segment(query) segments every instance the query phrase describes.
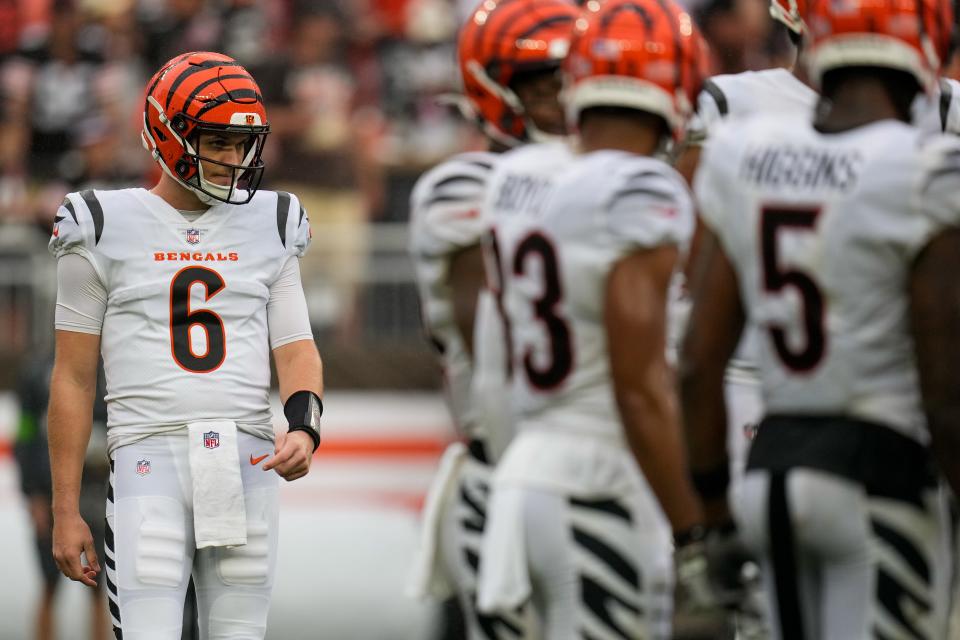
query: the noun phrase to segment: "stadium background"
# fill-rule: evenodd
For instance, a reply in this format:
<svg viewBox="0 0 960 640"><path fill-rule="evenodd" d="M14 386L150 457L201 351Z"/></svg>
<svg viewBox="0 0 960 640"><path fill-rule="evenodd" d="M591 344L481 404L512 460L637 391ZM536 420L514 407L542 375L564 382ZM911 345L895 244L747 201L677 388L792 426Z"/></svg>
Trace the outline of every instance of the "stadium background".
<svg viewBox="0 0 960 640"><path fill-rule="evenodd" d="M26 510L10 451L18 425L17 387L26 365L51 353L55 263L46 250L53 213L68 190L150 185L158 174L139 142L143 85L155 69L168 58L189 50L218 50L237 58L255 75L265 96L272 131L267 146L265 187L297 192L309 212L315 240L301 267L315 334L324 362L328 395L324 446L309 478L282 488L282 550L269 639L393 640L439 638L442 622L437 607L408 600L400 593L414 545L418 512L437 457L453 434L439 394L440 376L421 333L411 267L405 252L409 192L420 172L455 152L484 146L483 140L452 105L457 86L454 43L457 29L474 0L0 0L0 536L9 562L0 593L0 639L31 638L32 608L41 585ZM790 58L785 37L767 17L767 0L701 0L690 6L714 48L716 72L733 72L785 63ZM85 639L87 611L81 586L64 583L59 588L57 625L62 639Z"/></svg>

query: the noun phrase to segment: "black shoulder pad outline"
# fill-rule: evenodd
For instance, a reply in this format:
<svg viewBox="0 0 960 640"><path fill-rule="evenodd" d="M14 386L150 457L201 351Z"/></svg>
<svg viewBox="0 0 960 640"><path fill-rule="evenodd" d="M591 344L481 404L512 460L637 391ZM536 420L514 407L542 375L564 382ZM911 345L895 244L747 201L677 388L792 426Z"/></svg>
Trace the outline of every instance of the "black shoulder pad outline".
<svg viewBox="0 0 960 640"><path fill-rule="evenodd" d="M80 195L90 212L94 224L95 240L95 244L98 244L102 234L104 225L104 215L102 206L95 194L94 190L91 189L80 192Z"/></svg>
<svg viewBox="0 0 960 640"><path fill-rule="evenodd" d="M279 191L276 193L278 197L276 215L277 213L277 226L280 239L284 247L287 247L286 234L286 228L289 212L291 197L290 193Z"/></svg>

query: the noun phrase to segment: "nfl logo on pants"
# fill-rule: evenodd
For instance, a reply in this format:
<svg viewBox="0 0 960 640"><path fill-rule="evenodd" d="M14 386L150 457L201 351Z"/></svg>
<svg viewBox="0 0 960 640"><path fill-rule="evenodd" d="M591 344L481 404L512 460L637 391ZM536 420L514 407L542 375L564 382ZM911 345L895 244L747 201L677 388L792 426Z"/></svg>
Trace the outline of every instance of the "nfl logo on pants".
<svg viewBox="0 0 960 640"><path fill-rule="evenodd" d="M203 436L204 442L204 447L210 449L217 448L219 445L219 433L214 431L204 432Z"/></svg>

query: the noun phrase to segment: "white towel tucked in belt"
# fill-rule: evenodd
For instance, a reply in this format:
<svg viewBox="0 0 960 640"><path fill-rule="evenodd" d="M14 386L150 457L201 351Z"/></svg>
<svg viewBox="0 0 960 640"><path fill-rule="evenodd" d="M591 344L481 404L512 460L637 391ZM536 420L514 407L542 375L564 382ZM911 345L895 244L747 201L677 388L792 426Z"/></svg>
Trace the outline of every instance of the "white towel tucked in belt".
<svg viewBox="0 0 960 640"><path fill-rule="evenodd" d="M616 495L649 496L650 506L651 511L660 512L652 493L621 437L602 434L572 433L548 429L528 428L520 431L499 461L493 478L487 512L487 520L481 548L478 582L478 610L488 614L511 611L526 601L531 595L531 585L527 557L528 539L526 525L525 496L529 490L545 491L568 496L588 497Z"/></svg>
<svg viewBox="0 0 960 640"><path fill-rule="evenodd" d="M482 613L492 614L514 610L530 598L532 589L528 569L526 549L526 532L524 508L524 488L515 486L494 487L488 506L487 521L481 548L481 560L478 579L478 608Z"/></svg>
<svg viewBox="0 0 960 640"><path fill-rule="evenodd" d="M440 559L440 541L442 516L445 505L456 483L467 449L462 443L454 443L447 448L440 460L438 471L428 492L423 510L420 546L415 560L406 591L407 595L418 598L431 597L442 599L453 594L454 588L444 571Z"/></svg>
<svg viewBox="0 0 960 640"><path fill-rule="evenodd" d="M231 421L221 420L188 423L189 451L189 462L192 476L194 524L196 548L244 545L247 541L247 532L243 485L240 471L236 424Z"/></svg>

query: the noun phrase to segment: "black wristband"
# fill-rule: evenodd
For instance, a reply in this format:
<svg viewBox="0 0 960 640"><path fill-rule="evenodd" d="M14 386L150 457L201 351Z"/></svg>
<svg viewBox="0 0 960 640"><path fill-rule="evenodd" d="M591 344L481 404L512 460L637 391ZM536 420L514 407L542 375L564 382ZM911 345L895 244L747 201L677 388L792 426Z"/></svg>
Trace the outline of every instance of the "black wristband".
<svg viewBox="0 0 960 640"><path fill-rule="evenodd" d="M321 398L314 392L306 390L301 390L292 394L284 404L284 414L288 421L288 432L303 431L310 435L314 443L314 452L320 446L320 418L323 412L323 406Z"/></svg>
<svg viewBox="0 0 960 640"><path fill-rule="evenodd" d="M729 465L725 460L722 465L711 471L705 472L692 472L691 475L692 482L696 491L704 501L709 501L725 497L730 481Z"/></svg>
<svg viewBox="0 0 960 640"><path fill-rule="evenodd" d="M738 530L736 523L732 520L727 520L717 525L712 526L711 530L715 531L721 535L727 537L736 534Z"/></svg>

